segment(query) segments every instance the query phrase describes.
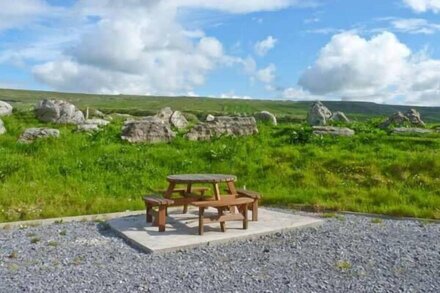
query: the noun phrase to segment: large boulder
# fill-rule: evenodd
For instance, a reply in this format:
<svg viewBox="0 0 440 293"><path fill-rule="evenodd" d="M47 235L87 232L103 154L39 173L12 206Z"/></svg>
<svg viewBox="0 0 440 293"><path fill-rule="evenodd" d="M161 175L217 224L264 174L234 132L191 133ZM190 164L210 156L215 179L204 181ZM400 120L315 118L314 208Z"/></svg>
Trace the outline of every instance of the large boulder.
<svg viewBox="0 0 440 293"><path fill-rule="evenodd" d="M275 115L267 111L260 111L262 112L256 113L255 112L254 116L257 121L267 122L271 124L272 125L277 125L277 120Z"/></svg>
<svg viewBox="0 0 440 293"><path fill-rule="evenodd" d="M23 143L31 143L35 140L40 138L59 137L60 133L59 130L55 129L47 128L29 128L24 131L21 135L18 140L18 142Z"/></svg>
<svg viewBox="0 0 440 293"><path fill-rule="evenodd" d="M424 128L412 128L401 127L397 128L394 128L392 133L395 134L410 134L408 135L417 134L429 134L434 132L433 130Z"/></svg>
<svg viewBox="0 0 440 293"><path fill-rule="evenodd" d="M83 113L72 104L68 102L60 100L50 100L46 99L39 102L36 107L36 112L37 118L41 121L47 122L51 122L65 124L83 124L85 119Z"/></svg>
<svg viewBox="0 0 440 293"><path fill-rule="evenodd" d="M9 104L3 101L0 101L0 116L4 116L12 114L13 107Z"/></svg>
<svg viewBox="0 0 440 293"><path fill-rule="evenodd" d="M402 126L407 123L409 123L409 120L402 112L398 111L390 116L383 122L379 125L379 128L385 129L393 125L396 126Z"/></svg>
<svg viewBox="0 0 440 293"><path fill-rule="evenodd" d="M345 114L346 113L340 112L342 111L337 111L335 112L331 115L330 120L335 121L346 122L350 122L350 121Z"/></svg>
<svg viewBox="0 0 440 293"><path fill-rule="evenodd" d="M418 127L424 127L425 125L424 121L422 121L421 117L419 112L414 109L409 109L405 114L411 124L412 125Z"/></svg>
<svg viewBox="0 0 440 293"><path fill-rule="evenodd" d="M174 138L176 134L171 130L168 123L165 123L152 119L151 120L133 121L125 124L122 130L121 138L128 141L132 143L143 143L141 142L150 143L169 142Z"/></svg>
<svg viewBox="0 0 440 293"><path fill-rule="evenodd" d="M244 136L256 134L258 133L258 129L256 123L255 117L239 117L217 116L213 121L200 123L193 127L185 136L190 140L196 141L197 140L206 140L223 135L230 136Z"/></svg>
<svg viewBox="0 0 440 293"><path fill-rule="evenodd" d="M6 129L2 120L0 118L0 135L6 133Z"/></svg>
<svg viewBox="0 0 440 293"><path fill-rule="evenodd" d="M313 134L318 135L323 135L342 136L353 136L355 133L355 131L351 129L343 127L322 126L321 126L313 126Z"/></svg>
<svg viewBox="0 0 440 293"><path fill-rule="evenodd" d="M328 120L329 120L332 115L332 112L325 106L319 101L318 101L312 104L312 106L308 113L307 120L309 124L313 126L318 125L326 125Z"/></svg>
<svg viewBox="0 0 440 293"><path fill-rule="evenodd" d="M184 115L179 111L174 111L170 117L170 123L175 127L178 129L182 129L187 127L188 126L188 122Z"/></svg>

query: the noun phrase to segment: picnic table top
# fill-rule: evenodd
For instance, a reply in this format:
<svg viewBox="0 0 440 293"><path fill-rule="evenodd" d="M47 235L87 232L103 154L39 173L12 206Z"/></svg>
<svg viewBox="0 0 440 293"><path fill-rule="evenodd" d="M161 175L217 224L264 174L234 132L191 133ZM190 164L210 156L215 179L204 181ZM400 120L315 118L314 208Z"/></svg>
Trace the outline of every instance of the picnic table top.
<svg viewBox="0 0 440 293"><path fill-rule="evenodd" d="M167 180L170 182L179 183L216 183L227 182L236 181L236 176L232 175L222 174L180 174L176 175L171 175L167 176Z"/></svg>

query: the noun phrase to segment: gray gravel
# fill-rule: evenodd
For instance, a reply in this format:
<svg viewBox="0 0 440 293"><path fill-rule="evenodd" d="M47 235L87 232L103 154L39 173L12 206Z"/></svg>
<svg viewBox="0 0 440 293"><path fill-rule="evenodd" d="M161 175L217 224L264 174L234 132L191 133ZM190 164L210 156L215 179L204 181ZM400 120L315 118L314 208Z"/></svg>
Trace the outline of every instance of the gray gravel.
<svg viewBox="0 0 440 293"><path fill-rule="evenodd" d="M252 240L245 240L219 246L207 246L159 255L146 254L138 251L113 234L104 224L80 222L0 231L0 292L211 292L415 292L440 292L440 225L413 221L386 220L376 223L370 217L350 216L327 219L322 226L262 237Z"/></svg>

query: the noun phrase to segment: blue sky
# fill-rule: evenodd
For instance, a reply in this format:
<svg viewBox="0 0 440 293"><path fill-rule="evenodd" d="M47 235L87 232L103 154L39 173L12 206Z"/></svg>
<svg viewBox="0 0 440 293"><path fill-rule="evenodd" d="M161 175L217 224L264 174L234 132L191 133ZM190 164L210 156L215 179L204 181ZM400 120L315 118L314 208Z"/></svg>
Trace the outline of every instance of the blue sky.
<svg viewBox="0 0 440 293"><path fill-rule="evenodd" d="M20 0L14 1L0 0L0 87L68 91L73 92L212 96L217 97L304 100L358 100L398 104L440 105L440 3L435 0L326 0L275 0L271 1L255 0L210 0L76 0Z"/></svg>

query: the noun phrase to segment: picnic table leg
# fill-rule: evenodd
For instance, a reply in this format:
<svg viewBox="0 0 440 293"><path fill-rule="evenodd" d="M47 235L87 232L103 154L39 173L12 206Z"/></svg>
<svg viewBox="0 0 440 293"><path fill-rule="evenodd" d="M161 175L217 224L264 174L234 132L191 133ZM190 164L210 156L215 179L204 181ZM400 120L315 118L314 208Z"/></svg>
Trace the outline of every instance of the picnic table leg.
<svg viewBox="0 0 440 293"><path fill-rule="evenodd" d="M247 229L248 227L248 204L244 204L242 207L242 213L244 218L243 221L243 229Z"/></svg>
<svg viewBox="0 0 440 293"><path fill-rule="evenodd" d="M216 200L220 200L220 191L218 183L215 183L213 184L214 188L214 195Z"/></svg>
<svg viewBox="0 0 440 293"><path fill-rule="evenodd" d="M165 231L166 217L166 213L167 207L162 205L160 207L159 205L158 217L157 215L158 220L159 232L163 232Z"/></svg>
<svg viewBox="0 0 440 293"><path fill-rule="evenodd" d="M183 214L186 214L188 211L188 204L185 204L183 210ZM186 191L188 192L186 193L190 193L191 191L192 184L188 184L187 187Z"/></svg>
<svg viewBox="0 0 440 293"><path fill-rule="evenodd" d="M204 230L203 225L204 213L204 209L205 208L201 207L199 209L199 235L203 235Z"/></svg>
<svg viewBox="0 0 440 293"><path fill-rule="evenodd" d="M152 211L152 207L150 205L146 204L146 221L147 223L151 223L153 220Z"/></svg>
<svg viewBox="0 0 440 293"><path fill-rule="evenodd" d="M227 183L229 194L234 195L238 194L237 193L235 185L236 184L232 181L228 181ZM231 206L229 209L231 213L236 213L236 208L235 206Z"/></svg>
<svg viewBox="0 0 440 293"><path fill-rule="evenodd" d="M252 221L258 221L258 200L255 200L253 204L252 205Z"/></svg>
<svg viewBox="0 0 440 293"><path fill-rule="evenodd" d="M226 228L225 230L225 222L223 221L221 222L220 223L220 227L222 232L225 232ZM218 208L218 215L219 217L223 215L223 210L222 208Z"/></svg>

